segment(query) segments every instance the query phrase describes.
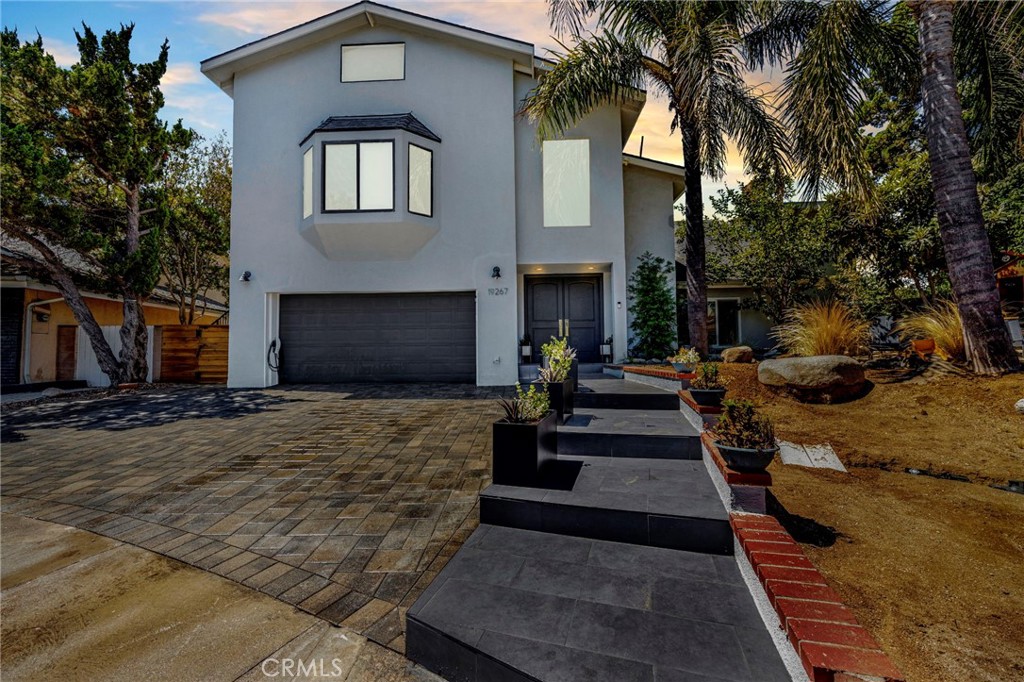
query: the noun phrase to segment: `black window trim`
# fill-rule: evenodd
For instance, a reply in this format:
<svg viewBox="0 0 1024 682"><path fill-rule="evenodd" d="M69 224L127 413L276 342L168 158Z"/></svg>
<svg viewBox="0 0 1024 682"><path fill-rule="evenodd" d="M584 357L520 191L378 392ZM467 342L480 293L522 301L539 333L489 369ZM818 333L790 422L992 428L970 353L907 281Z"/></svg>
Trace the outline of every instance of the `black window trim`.
<svg viewBox="0 0 1024 682"><path fill-rule="evenodd" d="M407 209L410 214L431 218L435 217L433 211L435 198L434 197L434 167L433 160L434 150L414 143L410 141L408 144L409 148L414 147L426 151L430 154L430 213L421 213L411 209L411 154L409 149L407 149Z"/></svg>
<svg viewBox="0 0 1024 682"><path fill-rule="evenodd" d="M391 82L402 81L406 80L407 68L407 50L405 49L406 43L403 41L393 41L389 42L361 43L342 43L339 50L339 82L344 83L360 83ZM345 81L343 77L343 60L344 48L349 47L376 46L381 46L385 45L403 45L403 55L402 78L379 79L367 80Z"/></svg>
<svg viewBox="0 0 1024 682"><path fill-rule="evenodd" d="M396 209L396 184L395 180L396 162L395 138L377 139L339 140L321 142L321 214L394 213ZM385 209L359 209L360 201L361 178L360 157L360 146L364 143L390 143L392 153L392 207ZM326 209L326 147L330 145L354 145L356 149L356 209Z"/></svg>

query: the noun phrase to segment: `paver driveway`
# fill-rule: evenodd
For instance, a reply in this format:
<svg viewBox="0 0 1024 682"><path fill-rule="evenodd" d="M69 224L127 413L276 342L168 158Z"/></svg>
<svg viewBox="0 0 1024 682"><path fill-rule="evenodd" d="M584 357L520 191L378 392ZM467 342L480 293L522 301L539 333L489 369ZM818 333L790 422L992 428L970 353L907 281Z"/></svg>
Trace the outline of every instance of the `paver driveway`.
<svg viewBox="0 0 1024 682"><path fill-rule="evenodd" d="M477 525L477 493L489 482L490 425L498 413L494 391L466 386L338 386L328 390L305 387L263 391L192 387L158 388L99 399L73 399L5 409L3 417L3 465L0 471L4 511L75 526L155 551L263 591L333 623L342 624L400 652L404 650L404 613Z"/></svg>

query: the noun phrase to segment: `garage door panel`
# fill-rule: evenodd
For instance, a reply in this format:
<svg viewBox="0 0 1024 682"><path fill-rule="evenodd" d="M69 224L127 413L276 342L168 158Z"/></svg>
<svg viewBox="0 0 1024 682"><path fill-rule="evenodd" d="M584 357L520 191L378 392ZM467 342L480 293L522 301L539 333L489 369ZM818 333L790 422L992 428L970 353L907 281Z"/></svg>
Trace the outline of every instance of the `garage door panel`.
<svg viewBox="0 0 1024 682"><path fill-rule="evenodd" d="M472 292L434 294L332 294L282 295L280 312L281 380L287 383L327 383L353 381L423 381L474 382L476 370L476 345L475 296Z"/></svg>

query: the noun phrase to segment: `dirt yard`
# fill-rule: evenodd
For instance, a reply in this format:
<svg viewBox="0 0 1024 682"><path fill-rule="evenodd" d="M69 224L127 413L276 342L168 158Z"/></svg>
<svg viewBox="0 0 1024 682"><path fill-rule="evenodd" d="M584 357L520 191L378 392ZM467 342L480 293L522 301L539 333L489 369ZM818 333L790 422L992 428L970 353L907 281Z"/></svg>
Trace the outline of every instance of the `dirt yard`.
<svg viewBox="0 0 1024 682"><path fill-rule="evenodd" d="M1024 479L1024 417L1015 413L1013 403L1024 396L1024 374L994 379L945 376L907 378L896 372L868 371L874 389L857 401L835 405L805 405L758 384L755 365L722 365L730 380L728 396L754 398L775 421L779 438L803 444L831 443L851 473L772 464L773 490L783 509L777 511L811 557L911 682L971 681L1000 682L1024 678L1024 496L992 488L989 484ZM906 473L907 467L966 478L967 482Z"/></svg>

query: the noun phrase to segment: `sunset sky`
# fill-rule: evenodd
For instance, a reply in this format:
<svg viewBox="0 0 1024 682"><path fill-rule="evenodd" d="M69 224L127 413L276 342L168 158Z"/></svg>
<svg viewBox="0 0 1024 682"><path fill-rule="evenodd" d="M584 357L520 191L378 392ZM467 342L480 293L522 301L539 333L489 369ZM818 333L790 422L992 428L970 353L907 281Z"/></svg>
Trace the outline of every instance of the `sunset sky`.
<svg viewBox="0 0 1024 682"><path fill-rule="evenodd" d="M200 60L346 6L352 2L27 2L0 2L0 14L5 27L17 28L23 39L42 34L45 47L65 66L77 61L74 30L83 20L98 32L134 21L136 29L132 56L138 61L153 59L165 37L170 40L170 66L162 84L167 104L163 116L169 120L180 119L207 137L222 130L231 131L231 100L199 72ZM540 57L557 47L548 24L545 2L536 0L387 0L385 4L533 43ZM651 95L625 151L636 154L644 136L644 156L677 164L682 163L679 135L669 135L670 117L665 101ZM731 147L725 183L733 185L742 178L742 165ZM711 196L724 185L705 179L705 196ZM770 80L770 75L751 74L750 84Z"/></svg>

